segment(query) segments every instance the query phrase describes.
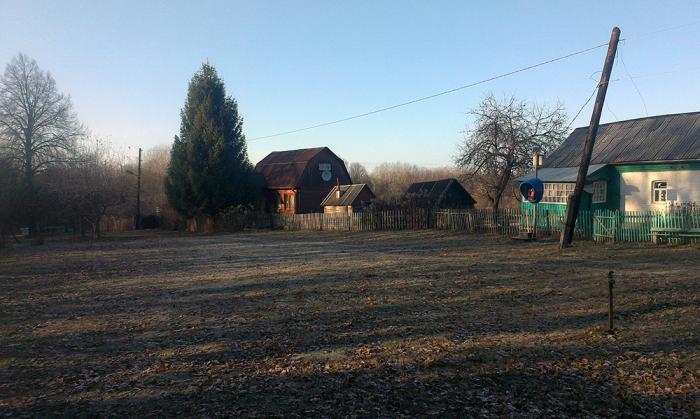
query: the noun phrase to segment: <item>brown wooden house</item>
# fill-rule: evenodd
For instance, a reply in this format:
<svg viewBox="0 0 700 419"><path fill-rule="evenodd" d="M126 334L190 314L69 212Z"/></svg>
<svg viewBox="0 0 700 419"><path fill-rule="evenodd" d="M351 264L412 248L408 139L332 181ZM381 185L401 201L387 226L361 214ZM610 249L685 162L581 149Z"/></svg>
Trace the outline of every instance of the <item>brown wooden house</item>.
<svg viewBox="0 0 700 419"><path fill-rule="evenodd" d="M476 201L472 197L462 186L457 179L451 178L432 181L412 183L407 192L407 197L413 206L421 208L450 209L472 209Z"/></svg>
<svg viewBox="0 0 700 419"><path fill-rule="evenodd" d="M256 165L254 171L263 179L264 187L265 207L267 211L283 213L301 213L318 212L322 210L321 203L331 190L337 183L346 184L352 183L344 162L327 147L313 148L272 152Z"/></svg>
<svg viewBox="0 0 700 419"><path fill-rule="evenodd" d="M350 213L361 211L369 205L375 196L369 187L365 184L353 184L349 185L342 185L336 186L331 190L322 203L324 213Z"/></svg>

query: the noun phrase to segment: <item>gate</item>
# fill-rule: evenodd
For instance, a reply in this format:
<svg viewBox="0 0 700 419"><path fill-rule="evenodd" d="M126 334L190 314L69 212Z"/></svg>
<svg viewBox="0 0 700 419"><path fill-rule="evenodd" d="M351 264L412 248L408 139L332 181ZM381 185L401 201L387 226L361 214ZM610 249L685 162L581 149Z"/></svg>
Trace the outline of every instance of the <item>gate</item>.
<svg viewBox="0 0 700 419"><path fill-rule="evenodd" d="M619 217L617 211L607 210L594 211L593 218L593 239L597 242L611 242L615 241L617 233Z"/></svg>

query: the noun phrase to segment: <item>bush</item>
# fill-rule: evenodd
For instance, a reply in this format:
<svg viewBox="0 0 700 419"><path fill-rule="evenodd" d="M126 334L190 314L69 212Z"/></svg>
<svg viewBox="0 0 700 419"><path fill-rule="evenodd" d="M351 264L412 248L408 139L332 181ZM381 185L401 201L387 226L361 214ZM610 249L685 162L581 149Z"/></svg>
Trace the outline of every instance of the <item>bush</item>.
<svg viewBox="0 0 700 419"><path fill-rule="evenodd" d="M228 207L218 213L214 221L214 229L217 231L221 231L232 232L241 231L246 227L253 212L253 207L249 205L237 205Z"/></svg>

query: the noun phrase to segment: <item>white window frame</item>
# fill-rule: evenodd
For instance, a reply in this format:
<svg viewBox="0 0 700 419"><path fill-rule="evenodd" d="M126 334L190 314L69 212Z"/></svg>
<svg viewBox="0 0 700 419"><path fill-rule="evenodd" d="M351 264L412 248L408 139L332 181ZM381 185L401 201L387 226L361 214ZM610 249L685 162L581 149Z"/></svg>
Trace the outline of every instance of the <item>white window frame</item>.
<svg viewBox="0 0 700 419"><path fill-rule="evenodd" d="M669 202L668 192L669 190L668 181L662 180L654 180L651 184L651 202L655 204L665 204ZM663 184L663 187L658 185Z"/></svg>
<svg viewBox="0 0 700 419"><path fill-rule="evenodd" d="M566 205L569 195L573 194L575 183L559 183L547 182L543 184L544 190L543 196L540 202L545 203Z"/></svg>
<svg viewBox="0 0 700 419"><path fill-rule="evenodd" d="M592 183L593 192L592 195L592 203L596 204L601 203L605 203L607 195L607 181L597 181Z"/></svg>

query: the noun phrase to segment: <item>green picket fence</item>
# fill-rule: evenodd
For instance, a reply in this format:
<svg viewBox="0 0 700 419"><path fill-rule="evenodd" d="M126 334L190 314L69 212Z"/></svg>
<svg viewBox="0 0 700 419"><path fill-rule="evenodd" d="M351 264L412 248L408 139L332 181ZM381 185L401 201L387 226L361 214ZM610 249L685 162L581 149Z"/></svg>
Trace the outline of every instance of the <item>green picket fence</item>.
<svg viewBox="0 0 700 419"><path fill-rule="evenodd" d="M593 239L597 242L647 242L651 241L659 243L664 242L679 243L698 242L700 238L700 212L696 211L672 210L665 212L651 211L647 212L635 211L619 211L606 210L593 212Z"/></svg>
<svg viewBox="0 0 700 419"><path fill-rule="evenodd" d="M684 243L700 243L700 212L696 209L678 209L662 213L655 213L650 222L650 234L651 240L655 242Z"/></svg>

